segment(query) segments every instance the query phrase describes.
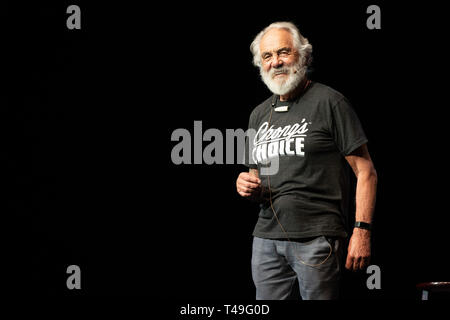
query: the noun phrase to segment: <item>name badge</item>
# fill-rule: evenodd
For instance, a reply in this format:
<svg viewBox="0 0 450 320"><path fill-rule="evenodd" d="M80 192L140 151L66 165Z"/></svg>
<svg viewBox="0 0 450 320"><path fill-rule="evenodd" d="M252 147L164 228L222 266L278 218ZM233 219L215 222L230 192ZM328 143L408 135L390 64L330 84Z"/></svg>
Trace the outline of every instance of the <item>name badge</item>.
<svg viewBox="0 0 450 320"><path fill-rule="evenodd" d="M273 110L276 112L287 112L289 107L290 106L280 106L278 107L277 107Z"/></svg>

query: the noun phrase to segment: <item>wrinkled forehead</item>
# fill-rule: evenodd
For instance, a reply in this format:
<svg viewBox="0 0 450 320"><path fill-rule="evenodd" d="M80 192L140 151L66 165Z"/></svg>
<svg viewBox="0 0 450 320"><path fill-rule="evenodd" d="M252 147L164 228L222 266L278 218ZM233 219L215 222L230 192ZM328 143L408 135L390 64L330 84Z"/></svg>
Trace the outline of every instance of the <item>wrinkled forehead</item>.
<svg viewBox="0 0 450 320"><path fill-rule="evenodd" d="M288 30L282 29L274 28L265 33L260 42L260 53L269 52L275 51L281 48L294 48L293 39L291 34Z"/></svg>

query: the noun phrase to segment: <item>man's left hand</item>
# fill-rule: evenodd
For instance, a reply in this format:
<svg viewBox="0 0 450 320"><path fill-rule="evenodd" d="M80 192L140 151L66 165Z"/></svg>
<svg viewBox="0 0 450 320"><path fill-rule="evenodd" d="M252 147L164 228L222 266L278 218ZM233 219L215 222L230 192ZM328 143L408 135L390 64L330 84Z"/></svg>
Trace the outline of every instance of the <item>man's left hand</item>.
<svg viewBox="0 0 450 320"><path fill-rule="evenodd" d="M345 267L349 270L356 271L365 269L369 265L371 254L370 232L371 231L359 228L354 228L353 233L350 239Z"/></svg>

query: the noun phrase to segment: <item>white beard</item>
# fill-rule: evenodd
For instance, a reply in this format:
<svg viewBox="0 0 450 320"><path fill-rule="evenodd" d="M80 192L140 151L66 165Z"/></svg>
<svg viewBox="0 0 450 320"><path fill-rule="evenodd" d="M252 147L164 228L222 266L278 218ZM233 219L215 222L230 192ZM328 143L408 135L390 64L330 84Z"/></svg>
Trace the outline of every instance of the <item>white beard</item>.
<svg viewBox="0 0 450 320"><path fill-rule="evenodd" d="M266 72L260 67L260 74L263 81L272 93L279 95L285 95L297 88L297 87L302 81L305 77L307 69L307 66L302 65L301 59L299 62L291 66L279 68L280 69L272 69L268 72ZM282 80L277 80L273 78L276 72L287 72L287 78Z"/></svg>

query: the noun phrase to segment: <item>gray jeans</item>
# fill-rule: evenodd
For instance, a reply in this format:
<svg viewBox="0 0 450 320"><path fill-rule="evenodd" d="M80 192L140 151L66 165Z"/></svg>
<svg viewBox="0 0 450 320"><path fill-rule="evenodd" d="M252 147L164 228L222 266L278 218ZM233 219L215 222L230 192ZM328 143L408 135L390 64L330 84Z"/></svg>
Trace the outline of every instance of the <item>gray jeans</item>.
<svg viewBox="0 0 450 320"><path fill-rule="evenodd" d="M320 236L306 241L298 239L293 241L265 239L254 237L253 241L252 264L252 275L256 290L256 300L274 300L291 299L296 288L294 283L298 282L301 298L307 300L337 299L339 295L339 282L343 259L344 239L336 239ZM330 252L330 244L332 249L330 257L320 266L308 266L300 261L312 265L317 265L326 259Z"/></svg>

